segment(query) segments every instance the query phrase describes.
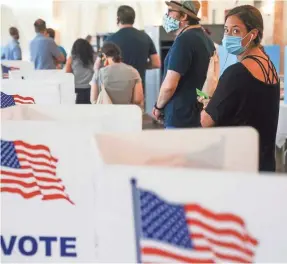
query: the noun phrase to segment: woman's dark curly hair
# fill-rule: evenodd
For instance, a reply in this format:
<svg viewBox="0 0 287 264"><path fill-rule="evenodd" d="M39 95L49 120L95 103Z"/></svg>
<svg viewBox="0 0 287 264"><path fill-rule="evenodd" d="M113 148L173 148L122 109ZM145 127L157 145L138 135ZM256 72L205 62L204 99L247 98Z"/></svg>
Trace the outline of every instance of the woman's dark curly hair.
<svg viewBox="0 0 287 264"><path fill-rule="evenodd" d="M84 66L85 67L87 67L94 63L94 52L93 48L87 40L83 39L80 38L75 41L72 48L72 52L71 53L73 58L76 59L74 58L80 59Z"/></svg>
<svg viewBox="0 0 287 264"><path fill-rule="evenodd" d="M244 5L236 7L229 11L225 18L225 22L230 16L237 16L242 22L246 27L248 32L249 32L253 29L257 29L258 30L258 34L256 38L255 40L254 38L254 43L256 46L260 46L263 37L264 25L262 16L259 10L253 6L249 5Z"/></svg>

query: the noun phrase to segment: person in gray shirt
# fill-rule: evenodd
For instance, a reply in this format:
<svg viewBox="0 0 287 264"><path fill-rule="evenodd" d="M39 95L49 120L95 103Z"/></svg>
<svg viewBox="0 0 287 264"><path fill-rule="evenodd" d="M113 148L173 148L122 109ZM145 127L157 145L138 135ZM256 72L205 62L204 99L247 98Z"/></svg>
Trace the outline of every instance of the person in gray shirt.
<svg viewBox="0 0 287 264"><path fill-rule="evenodd" d="M89 83L93 76L94 72L93 68L94 62L94 52L92 46L84 39L77 39L73 45L71 55L68 59L66 65L66 73L73 73L75 78L75 91L77 96L76 99L76 104L90 104L90 95L91 87Z"/></svg>
<svg viewBox="0 0 287 264"><path fill-rule="evenodd" d="M115 44L111 42L106 42L103 46L101 51L102 67L99 64L91 82L92 87L91 94L91 102L96 103L100 92L102 87L104 87L110 98L113 104L134 104L138 105L142 108L144 103L143 88L142 81L139 72L133 67L121 62L121 52L119 47Z"/></svg>

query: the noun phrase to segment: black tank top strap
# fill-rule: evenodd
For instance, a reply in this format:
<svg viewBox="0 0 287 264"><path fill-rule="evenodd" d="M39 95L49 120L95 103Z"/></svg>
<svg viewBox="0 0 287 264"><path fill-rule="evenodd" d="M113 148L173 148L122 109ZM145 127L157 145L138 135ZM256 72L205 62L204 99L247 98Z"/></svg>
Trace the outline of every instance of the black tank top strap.
<svg viewBox="0 0 287 264"><path fill-rule="evenodd" d="M265 82L269 84L274 84L274 78L278 84L280 81L275 67L272 61L268 58L268 59L261 56L255 55L250 55L243 58L242 61L246 59L251 59L255 61L260 67L264 76ZM259 58L263 59L264 60L268 63L268 70L266 69L264 65L260 60ZM272 78L270 78L270 73L272 70Z"/></svg>

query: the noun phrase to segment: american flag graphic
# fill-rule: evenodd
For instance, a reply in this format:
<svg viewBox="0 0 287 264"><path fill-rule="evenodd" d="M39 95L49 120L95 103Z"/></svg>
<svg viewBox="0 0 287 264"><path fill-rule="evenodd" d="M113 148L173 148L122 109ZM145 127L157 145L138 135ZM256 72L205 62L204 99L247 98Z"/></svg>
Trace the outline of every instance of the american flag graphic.
<svg viewBox="0 0 287 264"><path fill-rule="evenodd" d="M254 259L256 246L258 245L258 241L247 232L246 224L242 218L233 214L225 213L216 213L204 208L198 204L187 204L182 205L168 203L151 192L139 189L137 189L139 200L139 219L140 224L138 233L140 237L138 245L139 249L138 251L139 259L144 263L162 263L166 262L195 263L214 263L223 262L252 263Z"/></svg>
<svg viewBox="0 0 287 264"><path fill-rule="evenodd" d="M64 199L70 203L74 204L66 193L61 179L56 176L56 171L58 159L52 156L50 149L46 146L42 145L32 145L19 140L17 141L9 141L1 140L1 193L9 193L21 195L25 199L31 199L35 197L41 197L43 201Z"/></svg>
<svg viewBox="0 0 287 264"><path fill-rule="evenodd" d="M20 69L16 67L12 67L6 66L2 64L1 63L2 69L2 78L4 79L8 79L9 77L9 71L17 70L21 70Z"/></svg>
<svg viewBox="0 0 287 264"><path fill-rule="evenodd" d="M1 108L5 108L17 105L26 104L35 104L35 100L31 97L25 97L15 94L17 95L8 95L2 92L1 93Z"/></svg>

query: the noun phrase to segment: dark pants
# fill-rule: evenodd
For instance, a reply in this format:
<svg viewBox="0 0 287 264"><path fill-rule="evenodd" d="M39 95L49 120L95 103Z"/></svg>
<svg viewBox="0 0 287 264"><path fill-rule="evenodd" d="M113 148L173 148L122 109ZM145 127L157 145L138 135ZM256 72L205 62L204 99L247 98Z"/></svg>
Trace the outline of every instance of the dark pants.
<svg viewBox="0 0 287 264"><path fill-rule="evenodd" d="M76 95L76 104L91 104L90 99L90 95L91 89L89 88L77 88L75 89Z"/></svg>

